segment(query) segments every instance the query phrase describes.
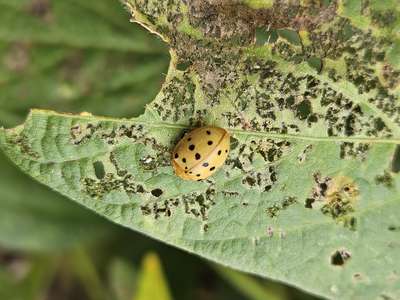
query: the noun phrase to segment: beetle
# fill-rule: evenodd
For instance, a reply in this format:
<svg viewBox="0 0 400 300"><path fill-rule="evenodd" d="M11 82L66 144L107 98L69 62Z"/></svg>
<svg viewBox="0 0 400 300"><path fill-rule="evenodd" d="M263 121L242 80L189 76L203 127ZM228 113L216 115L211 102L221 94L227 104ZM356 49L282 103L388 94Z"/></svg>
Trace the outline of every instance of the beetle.
<svg viewBox="0 0 400 300"><path fill-rule="evenodd" d="M223 165L229 153L230 145L230 134L223 128L208 126L207 126L194 129L188 133L178 142L173 151L172 156L172 164L175 171L176 175L185 180L201 180L207 178L213 174L217 169Z"/></svg>

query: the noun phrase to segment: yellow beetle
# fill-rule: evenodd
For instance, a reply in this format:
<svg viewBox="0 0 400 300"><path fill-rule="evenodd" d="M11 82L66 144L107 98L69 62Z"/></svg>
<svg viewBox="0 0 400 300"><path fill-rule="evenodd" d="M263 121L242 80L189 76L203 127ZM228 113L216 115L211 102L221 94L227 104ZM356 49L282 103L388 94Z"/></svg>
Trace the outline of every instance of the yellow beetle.
<svg viewBox="0 0 400 300"><path fill-rule="evenodd" d="M176 175L186 180L201 180L207 178L213 174L217 169L223 165L228 155L230 146L230 135L224 128L206 126L206 127L197 128L186 134L177 144L172 154L172 164L175 171Z"/></svg>

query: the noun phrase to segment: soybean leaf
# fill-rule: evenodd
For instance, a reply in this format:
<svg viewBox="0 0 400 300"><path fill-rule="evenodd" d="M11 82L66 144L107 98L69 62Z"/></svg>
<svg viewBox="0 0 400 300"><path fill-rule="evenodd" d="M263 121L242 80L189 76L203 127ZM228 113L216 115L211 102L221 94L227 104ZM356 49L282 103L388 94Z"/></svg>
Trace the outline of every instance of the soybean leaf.
<svg viewBox="0 0 400 300"><path fill-rule="evenodd" d="M143 259L142 265L137 283L137 291L132 299L143 300L149 299L160 300L172 300L166 279L163 272L161 263L159 258L156 253L148 252Z"/></svg>
<svg viewBox="0 0 400 300"><path fill-rule="evenodd" d="M263 300L267 299L272 300L283 300L288 299L281 285L276 283L268 282L268 286L264 286L258 281L254 278L250 276L228 268L219 266L214 266L214 268L218 274L244 295L250 300Z"/></svg>
<svg viewBox="0 0 400 300"><path fill-rule="evenodd" d="M110 225L104 220L87 210L79 207L65 198L34 182L12 166L1 153L0 158L0 167L2 176L0 182L0 244L4 247L21 250L42 251L60 251L84 243L91 243L103 239L113 233L116 228Z"/></svg>
<svg viewBox="0 0 400 300"><path fill-rule="evenodd" d="M119 259L115 259L110 263L109 270L109 277L110 289L114 295L114 299L121 300L131 300L135 290L136 290L137 273L134 267L134 265L127 260Z"/></svg>
<svg viewBox="0 0 400 300"><path fill-rule="evenodd" d="M4 126L14 126L22 121L29 108L56 108L63 111L76 112L89 110L98 114L112 116L125 116L141 113L147 100L153 97L159 88L162 76L167 66L166 57L166 48L159 39L153 39L144 29L131 25L127 20L128 15L117 1L107 3L103 1L21 0L14 1L0 1L0 83L1 87L0 100L0 124Z"/></svg>
<svg viewBox="0 0 400 300"><path fill-rule="evenodd" d="M0 26L0 126L14 126L21 122L31 107L51 107L66 111L92 110L99 114L110 115L139 114L148 97L154 95L160 84L160 74L166 66L161 42L150 38L145 31L126 22L127 12L122 10L119 3L107 3L99 1L62 1L32 0L34 1L0 1ZM83 242L88 243L105 237L115 232L114 228L95 215L32 181L10 166L3 155L0 155L0 242L2 246L22 250L48 251L63 250ZM102 38L97 38L93 32L102 32Z"/></svg>
<svg viewBox="0 0 400 300"><path fill-rule="evenodd" d="M399 9L395 1L361 3L357 1L288 3L284 1L201 2L131 0L124 2L136 20L153 32L157 32L171 46L171 62L166 81L157 97L140 117L132 119L114 119L88 115L69 115L34 109L24 124L0 133L0 146L18 166L36 179L115 222L191 252L240 270L283 281L328 298L351 299L399 298L400 248L398 215L400 211L397 145L400 141L399 110L399 65L396 57L399 47ZM208 180L200 182L186 182L174 175L170 163L170 151L186 130L202 124L209 124L226 128L232 133L231 153L224 167ZM273 40L257 44L254 40L256 28L278 31Z"/></svg>
<svg viewBox="0 0 400 300"><path fill-rule="evenodd" d="M17 300L32 300L37 299L44 295L46 291L49 287L53 278L56 267L53 260L45 260L42 258L35 258L30 261L21 261L12 268L12 271L5 268L0 268L0 295L2 299Z"/></svg>

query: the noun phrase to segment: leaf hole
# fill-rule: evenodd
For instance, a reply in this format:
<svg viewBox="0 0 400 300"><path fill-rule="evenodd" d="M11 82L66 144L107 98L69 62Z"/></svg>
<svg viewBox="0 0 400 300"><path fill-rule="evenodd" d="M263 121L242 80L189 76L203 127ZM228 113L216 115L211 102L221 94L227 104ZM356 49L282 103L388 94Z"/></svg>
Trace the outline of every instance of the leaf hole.
<svg viewBox="0 0 400 300"><path fill-rule="evenodd" d="M97 161L93 163L94 173L95 171L95 176L99 179L103 179L105 175L105 171L103 163L101 161Z"/></svg>
<svg viewBox="0 0 400 300"><path fill-rule="evenodd" d="M320 58L313 56L314 57L310 57L307 61L308 65L314 69L319 73L322 69L322 65L323 66L321 58Z"/></svg>
<svg viewBox="0 0 400 300"><path fill-rule="evenodd" d="M400 170L400 145L397 145L392 159L391 171L395 173L398 173Z"/></svg>
<svg viewBox="0 0 400 300"><path fill-rule="evenodd" d="M278 36L275 30L267 30L264 28L256 28L255 34L256 40L256 45L261 46L265 44L272 43L273 43L277 40Z"/></svg>
<svg viewBox="0 0 400 300"><path fill-rule="evenodd" d="M294 45L301 45L301 40L299 35L296 31L288 29L279 29L281 30L277 30L278 35L286 40L290 43Z"/></svg>
<svg viewBox="0 0 400 300"><path fill-rule="evenodd" d="M163 191L161 189L157 188L155 190L154 188L151 192L152 195L156 197L158 197L162 195L163 193Z"/></svg>
<svg viewBox="0 0 400 300"><path fill-rule="evenodd" d="M347 260L351 258L351 253L348 251L344 249L342 249L334 252L331 256L331 264L335 266L341 266L345 264Z"/></svg>
<svg viewBox="0 0 400 300"><path fill-rule="evenodd" d="M296 114L299 119L302 120L306 119L312 112L312 108L311 103L309 100L304 100L298 104L296 108Z"/></svg>
<svg viewBox="0 0 400 300"><path fill-rule="evenodd" d="M308 208L312 209L313 208L312 205L315 201L315 199L313 198L307 198L305 202L305 207Z"/></svg>
<svg viewBox="0 0 400 300"><path fill-rule="evenodd" d="M180 71L184 71L188 69L189 68L191 64L190 61L179 61L176 66L176 69Z"/></svg>
<svg viewBox="0 0 400 300"><path fill-rule="evenodd" d="M236 149L239 145L239 142L236 138L232 137L229 139L231 140L230 145L230 149L232 150Z"/></svg>

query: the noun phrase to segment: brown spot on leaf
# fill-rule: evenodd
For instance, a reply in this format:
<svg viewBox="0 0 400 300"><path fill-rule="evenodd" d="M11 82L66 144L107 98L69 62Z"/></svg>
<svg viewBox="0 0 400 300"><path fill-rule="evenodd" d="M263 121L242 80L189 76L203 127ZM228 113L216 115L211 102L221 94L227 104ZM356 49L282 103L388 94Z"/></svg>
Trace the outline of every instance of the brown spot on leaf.
<svg viewBox="0 0 400 300"><path fill-rule="evenodd" d="M340 175L335 177L323 177L318 173L314 174L315 185L312 190L311 197L307 198L305 202L305 207L313 209L319 209L324 214L331 217L350 229L355 231L357 224L356 218L349 215L354 212L359 196L359 192L358 185L349 177Z"/></svg>

